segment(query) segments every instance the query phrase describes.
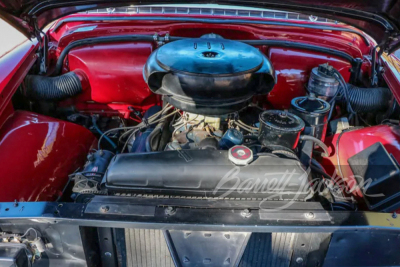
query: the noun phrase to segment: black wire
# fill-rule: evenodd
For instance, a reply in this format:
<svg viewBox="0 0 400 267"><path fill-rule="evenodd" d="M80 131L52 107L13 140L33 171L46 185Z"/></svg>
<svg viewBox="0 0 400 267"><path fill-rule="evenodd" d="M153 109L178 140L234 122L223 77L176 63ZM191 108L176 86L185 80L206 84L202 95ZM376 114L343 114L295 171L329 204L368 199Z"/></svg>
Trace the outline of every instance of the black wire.
<svg viewBox="0 0 400 267"><path fill-rule="evenodd" d="M351 203L343 202L333 202L335 203L331 203L331 205L334 211L335 210L340 209L340 210L344 210L357 211L357 206Z"/></svg>
<svg viewBox="0 0 400 267"><path fill-rule="evenodd" d="M94 171L85 171L83 172L78 172L74 174L83 174L90 173L90 174L94 173L98 175L103 175L106 173Z"/></svg>
<svg viewBox="0 0 400 267"><path fill-rule="evenodd" d="M328 174L324 171L319 168L312 163L310 166L311 170L315 172L316 172L324 177L324 178L334 181L334 179Z"/></svg>
<svg viewBox="0 0 400 267"><path fill-rule="evenodd" d="M285 150L275 150L270 153L274 154L283 155L288 158L292 159L299 160L299 159L295 153L293 152L292 152Z"/></svg>

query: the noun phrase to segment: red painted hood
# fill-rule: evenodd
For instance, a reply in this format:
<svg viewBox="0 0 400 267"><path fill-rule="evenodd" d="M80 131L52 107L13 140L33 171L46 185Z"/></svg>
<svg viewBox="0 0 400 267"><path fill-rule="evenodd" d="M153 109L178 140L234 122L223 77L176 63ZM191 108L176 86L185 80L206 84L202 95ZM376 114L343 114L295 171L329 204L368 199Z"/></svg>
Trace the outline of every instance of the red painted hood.
<svg viewBox="0 0 400 267"><path fill-rule="evenodd" d="M32 37L35 31L35 27L41 29L54 20L69 14L91 9L131 5L168 4L187 4L191 3L195 4L208 3L241 6L266 8L297 12L330 18L352 25L364 31L375 39L380 46L390 52L395 51L400 45L400 5L400 1L396 0L285 0L211 0L207 1L201 0L143 0L141 1L117 0L15 0L0 0L0 17L7 21L27 36Z"/></svg>

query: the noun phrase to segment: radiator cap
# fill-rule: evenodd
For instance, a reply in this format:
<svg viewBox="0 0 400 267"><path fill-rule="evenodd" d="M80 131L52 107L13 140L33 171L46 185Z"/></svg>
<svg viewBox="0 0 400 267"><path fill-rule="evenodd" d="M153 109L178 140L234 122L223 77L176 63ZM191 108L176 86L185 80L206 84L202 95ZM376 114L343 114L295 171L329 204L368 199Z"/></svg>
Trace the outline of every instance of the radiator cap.
<svg viewBox="0 0 400 267"><path fill-rule="evenodd" d="M239 145L237 145L229 149L228 157L230 161L236 165L243 166L248 165L253 159L253 154L252 150L245 146Z"/></svg>

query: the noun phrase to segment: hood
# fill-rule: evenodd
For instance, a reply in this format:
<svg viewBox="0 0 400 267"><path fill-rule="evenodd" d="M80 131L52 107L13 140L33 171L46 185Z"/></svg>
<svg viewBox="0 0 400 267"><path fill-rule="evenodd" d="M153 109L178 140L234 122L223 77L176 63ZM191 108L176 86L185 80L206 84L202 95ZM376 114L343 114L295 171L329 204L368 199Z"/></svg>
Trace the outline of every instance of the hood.
<svg viewBox="0 0 400 267"><path fill-rule="evenodd" d="M56 19L74 13L92 9L121 6L132 5L169 4L211 4L232 5L250 7L267 8L309 14L322 17L334 19L353 26L362 30L374 38L381 48L390 53L396 50L400 47L399 34L400 36L400 1L396 0L281 0L213 0L205 1L199 0L195 1L189 0L143 0L139 1L119 0L110 1L104 0L0 0L0 16L9 23L28 37L31 38L37 35L37 31Z"/></svg>

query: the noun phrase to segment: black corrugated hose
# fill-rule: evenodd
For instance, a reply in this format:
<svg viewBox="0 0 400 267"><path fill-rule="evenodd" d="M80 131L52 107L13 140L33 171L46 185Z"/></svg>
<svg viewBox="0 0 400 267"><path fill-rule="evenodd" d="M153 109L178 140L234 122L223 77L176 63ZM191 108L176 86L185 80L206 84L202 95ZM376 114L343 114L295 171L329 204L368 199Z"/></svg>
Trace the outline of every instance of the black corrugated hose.
<svg viewBox="0 0 400 267"><path fill-rule="evenodd" d="M60 100L75 96L82 92L82 85L80 80L77 74L73 72L69 72L62 75L54 77L50 77L37 75L27 75L25 79L25 95L30 98L37 100L46 100L51 101Z"/></svg>
<svg viewBox="0 0 400 267"><path fill-rule="evenodd" d="M365 112L372 113L387 110L389 106L389 102L392 98L392 94L389 88L378 87L376 88L360 88L350 84L347 84L348 88L349 96L349 101L354 111L360 113L367 113Z"/></svg>

